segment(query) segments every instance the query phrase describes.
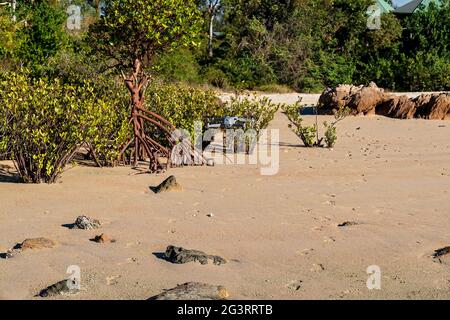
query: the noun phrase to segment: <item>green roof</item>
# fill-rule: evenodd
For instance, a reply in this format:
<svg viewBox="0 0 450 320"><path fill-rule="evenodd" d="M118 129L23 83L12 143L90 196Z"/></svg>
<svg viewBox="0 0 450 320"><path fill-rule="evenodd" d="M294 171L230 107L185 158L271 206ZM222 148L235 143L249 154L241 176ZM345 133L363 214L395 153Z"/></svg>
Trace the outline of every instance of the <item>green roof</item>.
<svg viewBox="0 0 450 320"><path fill-rule="evenodd" d="M386 13L393 12L394 10L394 8L388 3L384 0L376 0L376 4L378 5L381 10L382 13Z"/></svg>
<svg viewBox="0 0 450 320"><path fill-rule="evenodd" d="M398 8L394 11L396 14L405 15L409 15L414 13L422 9L423 8L427 8L431 2L437 5L438 5L442 4L440 0L413 0L403 6Z"/></svg>

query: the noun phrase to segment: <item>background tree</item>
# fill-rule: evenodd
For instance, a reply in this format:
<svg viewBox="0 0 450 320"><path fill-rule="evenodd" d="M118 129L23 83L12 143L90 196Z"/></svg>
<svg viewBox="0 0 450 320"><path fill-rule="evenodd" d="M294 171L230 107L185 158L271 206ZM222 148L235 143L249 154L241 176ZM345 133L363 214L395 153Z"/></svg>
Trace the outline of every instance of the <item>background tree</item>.
<svg viewBox="0 0 450 320"><path fill-rule="evenodd" d="M130 92L132 107L130 120L134 127L134 137L125 146L122 153L134 142L134 163L137 164L138 159L148 156L150 160L150 171L156 172L162 170L163 166L158 159L160 155L167 156L169 163L171 150L146 134L144 122L150 123L167 136L171 143L170 135L174 128L169 122L159 115L144 108L145 100L145 91L150 79L149 68L153 63L155 54L181 46L191 46L196 44L195 40L199 34L202 24L201 14L194 0L110 0L105 7L105 14L98 22L91 26L88 38L93 49L103 54L109 58L112 67L118 68L123 74L124 83Z"/></svg>
<svg viewBox="0 0 450 320"><path fill-rule="evenodd" d="M214 30L214 24L218 14L221 8L221 0L202 0L200 6L206 13L208 25L208 55L211 59L212 58L214 54L213 50Z"/></svg>
<svg viewBox="0 0 450 320"><path fill-rule="evenodd" d="M0 49L1 69L6 69L14 55L16 49L18 44L15 38L15 35L18 27L16 22L12 21L9 11L7 8L0 6Z"/></svg>
<svg viewBox="0 0 450 320"><path fill-rule="evenodd" d="M20 39L20 45L17 51L17 56L21 63L33 67L38 67L45 64L45 61L56 54L68 45L68 36L64 31L64 25L68 16L63 9L56 5L52 5L46 1L37 1L26 5L21 6L21 20L24 25L17 34L17 38Z"/></svg>

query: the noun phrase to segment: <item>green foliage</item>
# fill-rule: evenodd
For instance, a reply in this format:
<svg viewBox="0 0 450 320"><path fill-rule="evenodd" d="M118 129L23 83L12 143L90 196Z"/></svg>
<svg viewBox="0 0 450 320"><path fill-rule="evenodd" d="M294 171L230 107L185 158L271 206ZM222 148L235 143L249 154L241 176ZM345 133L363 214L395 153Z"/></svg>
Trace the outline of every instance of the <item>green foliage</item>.
<svg viewBox="0 0 450 320"><path fill-rule="evenodd" d="M188 47L196 44L195 39L198 35L203 22L194 0L111 0L106 3L105 14L99 21L91 26L89 35L87 39L94 50L115 59L124 67L132 67L136 58L145 64L150 64L154 55L161 52L179 47Z"/></svg>
<svg viewBox="0 0 450 320"><path fill-rule="evenodd" d="M129 132L124 116L116 111L121 109L112 98L105 93L100 98L94 86L87 81L81 86L65 84L58 80L33 79L25 69L18 73L6 73L1 75L0 82L0 112L5 116L0 119L0 130L3 134L0 144L0 152L10 149L22 181L36 183L45 182L50 183L54 182L80 146L84 142L90 143L106 162L117 157L117 149Z"/></svg>
<svg viewBox="0 0 450 320"><path fill-rule="evenodd" d="M69 31L64 26L68 15L64 12L69 1L27 1L19 3L16 23L12 23L10 7L0 6L0 69L13 70L22 64L32 68L35 75L46 74L49 61L73 47L75 52L88 51L107 56L109 65L116 63L123 69L131 67L137 56L146 67L154 64L154 71L165 80L197 84L206 83L224 89L262 89L278 84L304 92L321 92L325 87L345 83L359 84L374 81L380 86L397 91L418 91L450 90L448 71L450 67L450 0L442 0L442 6L431 5L425 10L420 10L409 16L400 18L393 14L383 14L381 18L382 29L370 30L366 27L368 7L374 0L296 0L288 1L266 0L220 0L220 10L215 19L214 57L207 56L207 24L208 13L205 1L185 0L113 0L107 2L106 16L97 22L99 12L82 0L72 0L72 4L81 5L83 17L82 31L77 32ZM83 35L89 45L82 47L76 43ZM85 34L87 26L93 23L89 34Z"/></svg>
<svg viewBox="0 0 450 320"><path fill-rule="evenodd" d="M426 10L420 10L414 14L406 18L404 22L405 31L404 36L404 44L405 48L414 48L415 51L426 51L435 50L439 53L449 52L450 48L450 0L442 0L441 6L437 6L432 2Z"/></svg>
<svg viewBox="0 0 450 320"><path fill-rule="evenodd" d="M85 81L80 87L84 89L91 90L93 97L95 100L89 112L89 121L87 125L87 135L85 140L93 149L101 165L110 166L116 165L119 156L120 150L129 139L132 133L132 128L129 122L129 96L122 84L117 80L99 76L95 82L91 81Z"/></svg>
<svg viewBox="0 0 450 320"><path fill-rule="evenodd" d="M324 137L326 145L329 148L333 148L337 140L337 131L336 127L337 123L338 123L343 120L350 114L351 110L349 107L345 106L335 112L334 115L335 121L329 124L326 120L324 123L324 126L326 130L325 129Z"/></svg>
<svg viewBox="0 0 450 320"><path fill-rule="evenodd" d="M215 117L234 116L253 119L253 124L245 129L253 129L258 133L269 125L280 105L272 103L269 98L259 98L247 96L232 96L227 103L222 102L216 95L215 91L188 87L180 84L164 84L156 82L147 89L147 107L148 109L161 115L171 122L176 128L186 130L193 135L194 131L194 122L197 121L204 123L207 118Z"/></svg>
<svg viewBox="0 0 450 320"><path fill-rule="evenodd" d="M55 55L62 49L68 45L68 36L64 31L64 25L67 19L67 15L63 9L58 6L51 5L46 1L39 1L25 8L24 18L28 23L16 33L16 39L20 40L20 45L17 51L16 55L22 64L28 65L34 68L38 68L45 63L46 59Z"/></svg>
<svg viewBox="0 0 450 320"><path fill-rule="evenodd" d="M224 89L228 87L229 85L229 81L227 76L225 72L220 69L213 66L204 68L205 70L204 79L207 83L212 85L218 88Z"/></svg>
<svg viewBox="0 0 450 320"><path fill-rule="evenodd" d="M288 118L290 122L289 126L303 142L306 147L322 147L322 141L325 140L325 143L328 148L333 148L337 140L337 132L336 125L350 114L350 109L346 107L339 109L334 115L335 119L332 123L324 122L323 124L325 128L324 137L319 139L317 133L318 128L317 128L316 124L310 125L303 125L303 119L300 114L300 109L302 108L299 100L297 103L290 105L283 105L282 109Z"/></svg>
<svg viewBox="0 0 450 320"><path fill-rule="evenodd" d="M323 123L325 128L324 137L325 142L328 148L332 148L334 147L337 140L337 131L336 127L332 124L328 124L326 121Z"/></svg>
<svg viewBox="0 0 450 320"><path fill-rule="evenodd" d="M2 7L0 7L0 58L6 58L11 57L12 54L17 45L14 38L15 33L16 29L16 24L12 20L10 14Z"/></svg>
<svg viewBox="0 0 450 320"><path fill-rule="evenodd" d="M153 68L156 74L166 81L169 82L180 82L193 84L200 83L199 71L200 67L194 55L191 51L184 49L173 50L173 51L158 55L158 57Z"/></svg>
<svg viewBox="0 0 450 320"><path fill-rule="evenodd" d="M256 88L257 92L258 91L269 93L276 93L283 94L294 93L294 90L291 88L285 85L273 84L266 84Z"/></svg>
<svg viewBox="0 0 450 320"><path fill-rule="evenodd" d="M314 125L306 126L301 124L301 121L300 121L296 123L296 127L294 131L301 139L306 147L312 147L316 145L317 144L316 139L317 129L316 125Z"/></svg>
<svg viewBox="0 0 450 320"><path fill-rule="evenodd" d="M439 54L435 49L431 51L421 51L417 52L410 57L406 59L403 69L405 73L406 77L403 87L405 90L412 91L420 91L424 88L432 88L432 90L442 91L446 91L450 89L450 52L443 55Z"/></svg>
<svg viewBox="0 0 450 320"><path fill-rule="evenodd" d="M215 66L220 66L220 70L226 75L227 83L232 84L235 89L253 89L264 84L273 83L276 79L271 68L263 60L247 55L239 56L232 59L223 60Z"/></svg>
<svg viewBox="0 0 450 320"><path fill-rule="evenodd" d="M431 3L427 10L421 10L411 16L406 18L404 22L405 31L403 37L402 51L400 69L403 76L401 89L418 91L425 90L450 90L450 80L449 76L450 64L450 0L443 0L441 6L437 6Z"/></svg>
<svg viewBox="0 0 450 320"><path fill-rule="evenodd" d="M313 147L317 145L316 136L317 132L317 128L316 124L308 126L303 124L303 120L300 114L300 102L290 105L284 105L282 109L288 118L290 122L289 126L292 130L302 141L306 147Z"/></svg>
<svg viewBox="0 0 450 320"><path fill-rule="evenodd" d="M91 125L95 130L96 135L91 135L88 141L94 150L100 164L110 166L116 164L120 149L127 141L131 135L131 127L128 122L129 114L129 94L123 85L123 80L115 76L109 72L103 72L104 65L100 63L98 57L89 55L83 50L77 53L71 50L61 52L57 55L49 60L46 66L41 69L41 76L52 79L58 79L61 83L78 87L83 88L87 85L92 89L94 96L105 103L98 105L98 108L93 110L97 114L92 114Z"/></svg>
<svg viewBox="0 0 450 320"><path fill-rule="evenodd" d="M275 114L279 109L281 105L272 103L272 101L266 97L261 98L248 96L232 96L226 105L223 110L223 116L234 116L241 117L252 120L251 124L249 123L247 129L251 129L255 130L258 136L262 129L266 129L271 121L273 120Z"/></svg>
<svg viewBox="0 0 450 320"><path fill-rule="evenodd" d="M209 117L217 116L220 112L222 104L216 96L214 91L210 90L204 90L185 86L181 84L163 84L155 81L147 90L146 95L146 104L148 109L159 114L167 119L177 128L186 130L192 134L194 133L194 122L199 121L204 122Z"/></svg>

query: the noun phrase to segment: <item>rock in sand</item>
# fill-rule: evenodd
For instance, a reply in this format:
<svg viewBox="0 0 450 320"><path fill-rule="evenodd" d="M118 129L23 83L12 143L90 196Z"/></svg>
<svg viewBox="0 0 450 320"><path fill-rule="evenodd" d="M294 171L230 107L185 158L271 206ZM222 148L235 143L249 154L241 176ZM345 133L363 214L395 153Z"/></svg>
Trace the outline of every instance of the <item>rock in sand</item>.
<svg viewBox="0 0 450 320"><path fill-rule="evenodd" d="M49 297L62 294L74 294L78 292L79 290L77 287L76 282L73 280L67 279L58 282L40 291L41 292L37 296L44 297Z"/></svg>
<svg viewBox="0 0 450 320"><path fill-rule="evenodd" d="M167 290L159 295L152 297L148 300L224 300L229 297L229 293L225 287L196 282L188 282L171 289Z"/></svg>
<svg viewBox="0 0 450 320"><path fill-rule="evenodd" d="M93 229L97 229L101 227L100 221L96 219L94 219L84 215L80 216L78 216L75 222L74 227L75 227L79 229L89 230Z"/></svg>
<svg viewBox="0 0 450 320"><path fill-rule="evenodd" d="M214 264L218 265L226 263L226 259L219 256L213 255L209 255L201 251L185 249L181 247L176 247L171 245L167 247L164 255L167 261L178 264L182 264L193 261L195 262L197 261L202 264L208 264L208 260L212 260Z"/></svg>
<svg viewBox="0 0 450 320"><path fill-rule="evenodd" d="M172 175L165 180L159 185L155 187L150 187L150 188L154 193L158 194L162 192L181 191L182 191L182 189L181 185L177 182L175 177Z"/></svg>

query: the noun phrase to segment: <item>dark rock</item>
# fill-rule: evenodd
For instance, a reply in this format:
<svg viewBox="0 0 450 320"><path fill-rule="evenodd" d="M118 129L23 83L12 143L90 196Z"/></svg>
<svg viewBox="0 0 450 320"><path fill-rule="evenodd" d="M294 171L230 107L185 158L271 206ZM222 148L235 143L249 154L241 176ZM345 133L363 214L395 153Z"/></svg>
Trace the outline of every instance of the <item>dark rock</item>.
<svg viewBox="0 0 450 320"><path fill-rule="evenodd" d="M103 233L102 234L94 237L95 238L90 239L91 241L99 243L112 242L112 241L108 236Z"/></svg>
<svg viewBox="0 0 450 320"><path fill-rule="evenodd" d="M0 253L0 258L3 259L9 259L13 257L14 255L14 251L10 249L9 250L3 253Z"/></svg>
<svg viewBox="0 0 450 320"><path fill-rule="evenodd" d="M91 241L99 243L104 243L115 242L115 240L113 239L111 239L106 235L102 233L103 234L95 236L93 239L90 239Z"/></svg>
<svg viewBox="0 0 450 320"><path fill-rule="evenodd" d="M167 290L160 294L156 296L150 298L149 300L224 300L229 297L229 293L225 287L196 282L188 282L171 289Z"/></svg>
<svg viewBox="0 0 450 320"><path fill-rule="evenodd" d="M435 250L435 253L433 254L433 258L440 258L445 256L449 256L450 254L450 246L449 246Z"/></svg>
<svg viewBox="0 0 450 320"><path fill-rule="evenodd" d="M74 294L78 292L79 291L76 287L76 283L72 280L67 280L67 279L58 282L42 290L41 291L38 295L38 296L43 297L49 297L62 294ZM69 285L71 281L73 285Z"/></svg>
<svg viewBox="0 0 450 320"><path fill-rule="evenodd" d="M182 189L181 185L177 182L175 177L174 176L170 176L159 185L155 187L150 187L150 188L153 192L157 194L163 192L177 191L181 191Z"/></svg>
<svg viewBox="0 0 450 320"><path fill-rule="evenodd" d="M209 255L201 251L195 250L191 250L185 249L181 247L177 247L169 245L166 250L164 256L167 261L178 264L181 264L193 261L195 262L197 261L202 264L208 264L208 260L213 260L213 263L217 265L223 264L227 262L225 259L219 256Z"/></svg>
<svg viewBox="0 0 450 320"><path fill-rule="evenodd" d="M340 224L338 224L338 227L345 227L352 226L360 224L359 223L352 221L346 221Z"/></svg>

